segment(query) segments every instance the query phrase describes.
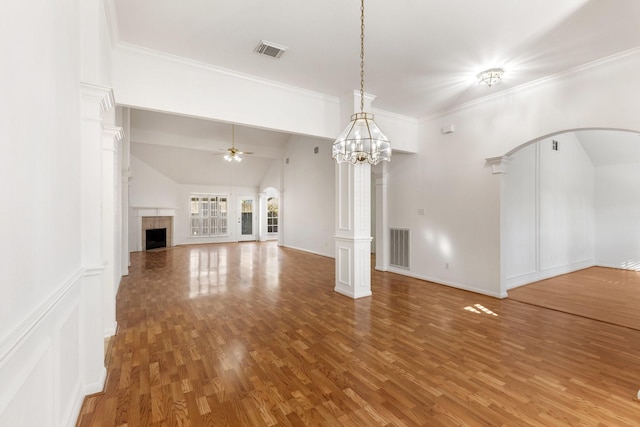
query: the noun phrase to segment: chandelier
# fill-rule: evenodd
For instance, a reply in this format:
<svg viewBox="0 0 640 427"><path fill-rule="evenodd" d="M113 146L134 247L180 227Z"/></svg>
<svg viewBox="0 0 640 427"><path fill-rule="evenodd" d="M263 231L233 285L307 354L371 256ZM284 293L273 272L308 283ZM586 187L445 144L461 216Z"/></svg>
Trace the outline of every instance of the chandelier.
<svg viewBox="0 0 640 427"><path fill-rule="evenodd" d="M352 115L351 120L349 124L336 140L333 145L332 156L338 163L349 162L353 164L367 162L370 164L375 165L382 161L390 161L392 152L389 140L382 132L374 121L374 115L369 113L364 112L364 0L361 0L361 4L360 63L360 112Z"/></svg>

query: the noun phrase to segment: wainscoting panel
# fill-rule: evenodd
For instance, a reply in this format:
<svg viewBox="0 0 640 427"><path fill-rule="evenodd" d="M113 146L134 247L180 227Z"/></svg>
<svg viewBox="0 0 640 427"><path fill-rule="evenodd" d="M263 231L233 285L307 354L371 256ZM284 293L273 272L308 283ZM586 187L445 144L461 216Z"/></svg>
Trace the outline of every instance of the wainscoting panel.
<svg viewBox="0 0 640 427"><path fill-rule="evenodd" d="M84 396L82 372L84 350L82 346L81 310L84 275L85 270L80 270L66 281L6 339L0 343L0 426L41 427L71 427L75 425ZM95 330L97 334L101 334L101 318L98 313Z"/></svg>

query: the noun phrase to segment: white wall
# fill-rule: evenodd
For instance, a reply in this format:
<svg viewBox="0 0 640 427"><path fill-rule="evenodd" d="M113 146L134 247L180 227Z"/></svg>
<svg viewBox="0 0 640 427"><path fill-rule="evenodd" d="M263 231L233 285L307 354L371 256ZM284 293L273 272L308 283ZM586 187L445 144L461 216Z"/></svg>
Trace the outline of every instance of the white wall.
<svg viewBox="0 0 640 427"><path fill-rule="evenodd" d="M140 207L150 207L154 208L161 207L175 208L179 206L178 192L179 184L172 180L132 154L130 161L131 161L130 204L131 208Z"/></svg>
<svg viewBox="0 0 640 427"><path fill-rule="evenodd" d="M100 282L91 278L101 274L82 265L82 189L81 156L83 143L101 145L101 139L84 140L81 125L81 71L83 67L81 17L87 4L69 0L54 2L39 0L34 2L0 1L0 15L7 18L0 27L4 65L0 69L0 127L3 131L1 146L5 161L0 171L0 178L4 184L0 188L0 220L4 225L0 234L3 243L0 272L0 426L74 426L85 393L97 391L83 367L93 363L87 356L85 338L92 335L102 344L102 324L99 309L94 317L83 296L89 283L95 285L100 293ZM100 8L87 25L102 28ZM95 189L99 196L101 188L98 184Z"/></svg>
<svg viewBox="0 0 640 427"><path fill-rule="evenodd" d="M602 266L640 271L640 192L638 188L640 181L640 164L627 164L609 165L596 167L595 174L596 178L595 195L596 217L596 264Z"/></svg>
<svg viewBox="0 0 640 427"><path fill-rule="evenodd" d="M504 177L505 189L502 200L505 216L503 226L503 251L505 251L507 287L509 288L595 265L594 168L574 133L566 133L536 142L513 154L513 159L508 166L508 172ZM558 144L558 151L551 149L554 139Z"/></svg>
<svg viewBox="0 0 640 427"><path fill-rule="evenodd" d="M412 266L409 271L401 270L397 272L505 298L507 288L506 269L502 267L500 240L501 231L500 180L506 175L494 174L485 159L510 154L526 143L567 130L589 128L640 129L640 116L634 113L636 100L640 95L640 80L635 77L640 71L640 52L634 51L559 76L503 92L421 121L418 134L418 154L411 156L395 155L390 165L388 222L390 227L409 226L412 230ZM444 135L439 130L450 123L456 127L456 133ZM425 216L416 215L419 208L425 208Z"/></svg>
<svg viewBox="0 0 640 427"><path fill-rule="evenodd" d="M243 123L262 128L325 136L336 135L340 132L338 119L339 103L337 98L324 95L231 72L193 61L129 47L120 47L114 51L114 83L120 103L141 108L182 114L197 117L204 117L228 122Z"/></svg>
<svg viewBox="0 0 640 427"><path fill-rule="evenodd" d="M281 197L284 206L282 222L283 245L334 258L334 243L333 238L335 231L334 221L335 215L335 197L334 193L335 171L335 163L331 158L332 141L318 138L294 136L290 141L285 152L285 159L289 158L289 163L285 162L283 170L284 184L284 191ZM314 155L314 147L318 147L319 153Z"/></svg>
<svg viewBox="0 0 640 427"><path fill-rule="evenodd" d="M427 126L423 126L418 155L395 155L389 166L388 189L388 227L393 228L409 228L411 244L410 270L390 267L390 271L495 296L500 296L499 283L497 276L498 263L490 248L499 248L499 235L494 230L498 227L499 189L497 178L487 171L476 147L469 141L454 135L446 141L440 141L430 136Z"/></svg>
<svg viewBox="0 0 640 427"><path fill-rule="evenodd" d="M261 192L268 188L273 188L278 190L282 187L282 181L283 159L274 159L271 164L271 165L265 174L259 186Z"/></svg>
<svg viewBox="0 0 640 427"><path fill-rule="evenodd" d="M539 269L539 236L538 232L539 222L538 203L539 143L532 143L523 148L513 155L508 164L508 172L504 177L503 182L504 188L502 196L503 214L503 238L502 242L505 262L506 276L508 280L513 281L522 276L536 275Z"/></svg>
<svg viewBox="0 0 640 427"><path fill-rule="evenodd" d="M228 122L242 123L254 127L317 137L335 138L342 131L341 116L349 117L354 111L353 93L346 95L350 102L343 106L338 98L254 77L179 57L130 46L118 46L113 52L114 69L113 78L118 101L122 105ZM409 152L415 152L418 123L416 119L380 110L372 110L388 137L397 141L396 148Z"/></svg>

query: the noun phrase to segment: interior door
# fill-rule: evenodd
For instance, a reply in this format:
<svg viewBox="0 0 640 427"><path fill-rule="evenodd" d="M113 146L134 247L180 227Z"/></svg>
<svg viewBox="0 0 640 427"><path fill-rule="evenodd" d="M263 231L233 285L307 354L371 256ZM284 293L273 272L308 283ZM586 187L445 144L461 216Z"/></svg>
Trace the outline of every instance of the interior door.
<svg viewBox="0 0 640 427"><path fill-rule="evenodd" d="M247 241L256 240L256 219L257 213L255 196L240 196L238 200L238 210L239 214L238 219L238 241Z"/></svg>

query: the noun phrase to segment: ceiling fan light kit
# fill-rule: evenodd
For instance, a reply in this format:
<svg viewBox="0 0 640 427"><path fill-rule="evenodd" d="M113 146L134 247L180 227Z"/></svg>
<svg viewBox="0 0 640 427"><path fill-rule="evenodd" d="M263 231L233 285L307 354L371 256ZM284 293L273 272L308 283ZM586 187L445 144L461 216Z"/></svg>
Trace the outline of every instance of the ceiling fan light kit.
<svg viewBox="0 0 640 427"><path fill-rule="evenodd" d="M246 153L235 147L235 125L232 124L232 147L227 149L227 153L224 155L224 159L229 162L234 162L232 161L241 162L243 159L245 154L252 154L248 152Z"/></svg>

